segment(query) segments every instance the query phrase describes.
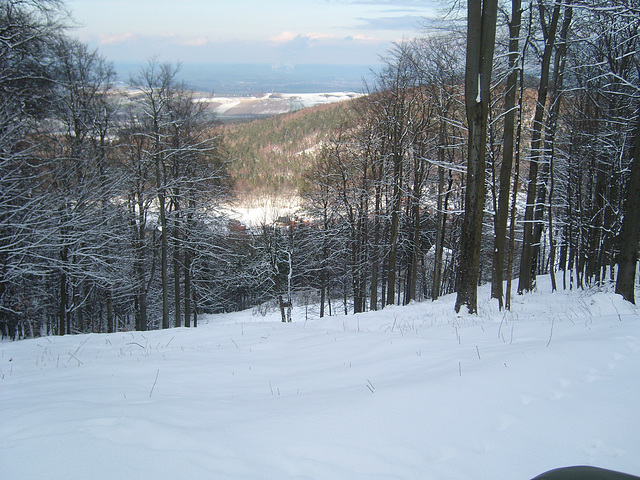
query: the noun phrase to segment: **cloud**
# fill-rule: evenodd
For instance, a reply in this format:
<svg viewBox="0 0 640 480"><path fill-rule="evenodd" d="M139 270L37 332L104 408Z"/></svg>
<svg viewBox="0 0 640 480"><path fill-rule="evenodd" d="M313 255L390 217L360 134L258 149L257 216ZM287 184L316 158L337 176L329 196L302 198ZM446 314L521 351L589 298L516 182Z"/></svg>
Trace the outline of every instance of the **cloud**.
<svg viewBox="0 0 640 480"><path fill-rule="evenodd" d="M267 63L283 65L293 65L301 63L342 64L377 64L380 55L388 46L389 40L378 39L369 32L353 32L349 37L332 32L326 33L319 30L303 34L291 31L285 31L272 37L268 41L260 40L244 41L234 40L230 41L206 35L166 33L153 35L145 35L129 33L118 35L106 35L94 36L90 41L108 58L118 62L127 62L138 63L155 56L165 61L176 61L206 63Z"/></svg>
<svg viewBox="0 0 640 480"><path fill-rule="evenodd" d="M312 45L311 39L307 36L297 35L294 38L280 45L279 49L281 56L282 54L283 61L290 62L298 59L304 57L305 53Z"/></svg>
<svg viewBox="0 0 640 480"><path fill-rule="evenodd" d="M385 7L392 7L408 9L424 9L426 6L438 4L439 0L426 1L424 0L326 0L327 3L334 3L352 5L361 5Z"/></svg>
<svg viewBox="0 0 640 480"><path fill-rule="evenodd" d="M139 39L138 35L131 32L127 32L123 34L102 34L98 35L98 43L101 45L116 45L133 41Z"/></svg>
<svg viewBox="0 0 640 480"><path fill-rule="evenodd" d="M360 43L372 43L376 44L381 42L383 41L382 39L361 34L357 34L346 38L347 40L351 40Z"/></svg>
<svg viewBox="0 0 640 480"><path fill-rule="evenodd" d="M216 41L206 36L191 37L179 35L174 32L170 32L157 35L142 35L130 32L122 34L100 34L95 37L99 46L113 46L124 45L137 46L150 44L160 46L172 45L188 47L203 47Z"/></svg>
<svg viewBox="0 0 640 480"><path fill-rule="evenodd" d="M340 40L340 38L342 38L337 35L328 33L316 32L312 32L307 34L304 36L310 39L310 40L319 41L333 41Z"/></svg>
<svg viewBox="0 0 640 480"><path fill-rule="evenodd" d="M301 36L300 34L288 31L286 31L279 34L280 35L273 36L269 38L269 41L276 43L282 44L290 42Z"/></svg>
<svg viewBox="0 0 640 480"><path fill-rule="evenodd" d="M180 42L181 45L186 46L200 47L205 46L210 43L210 42L209 38L205 37L197 37L199 38L185 39Z"/></svg>
<svg viewBox="0 0 640 480"><path fill-rule="evenodd" d="M285 31L268 39L275 45L278 57L277 64L290 65L309 57L311 50L317 50L325 46L336 45L347 40L335 34L320 32L314 32L302 34L289 31Z"/></svg>
<svg viewBox="0 0 640 480"><path fill-rule="evenodd" d="M358 18L358 20L363 23L357 27L361 29L376 30L408 31L413 31L419 24L424 22L425 18L424 16L410 15L403 15L405 16L392 17Z"/></svg>
<svg viewBox="0 0 640 480"><path fill-rule="evenodd" d="M278 35L269 38L269 41L284 46L290 46L294 45L303 46L311 46L323 43L338 43L345 40L350 41L355 40L362 41L369 40L379 41L379 39L375 39L361 35L343 37L333 33L317 32L312 32L304 34L294 33L295 32L285 31Z"/></svg>

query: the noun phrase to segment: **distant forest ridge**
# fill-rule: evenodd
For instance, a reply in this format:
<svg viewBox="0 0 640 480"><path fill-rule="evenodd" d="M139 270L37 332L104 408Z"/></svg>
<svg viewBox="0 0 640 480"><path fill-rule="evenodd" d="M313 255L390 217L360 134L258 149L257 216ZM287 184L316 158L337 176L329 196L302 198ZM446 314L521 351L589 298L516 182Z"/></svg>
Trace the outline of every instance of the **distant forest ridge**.
<svg viewBox="0 0 640 480"><path fill-rule="evenodd" d="M230 162L228 168L236 194L245 201L258 197L297 195L305 182L305 175L312 166L314 155L330 137L330 133L353 116L353 100L321 105L281 115L256 119L252 121L226 124L222 130Z"/></svg>
<svg viewBox="0 0 640 480"><path fill-rule="evenodd" d="M204 92L212 92L218 95L230 95L247 96L268 93L317 93L343 91L362 93L365 83L371 83L375 73L380 66L352 65L321 65L317 64L297 65L246 64L182 63L178 78L185 81L191 89ZM139 71L142 64L133 62L115 62L114 65L120 81L127 83L131 74Z"/></svg>

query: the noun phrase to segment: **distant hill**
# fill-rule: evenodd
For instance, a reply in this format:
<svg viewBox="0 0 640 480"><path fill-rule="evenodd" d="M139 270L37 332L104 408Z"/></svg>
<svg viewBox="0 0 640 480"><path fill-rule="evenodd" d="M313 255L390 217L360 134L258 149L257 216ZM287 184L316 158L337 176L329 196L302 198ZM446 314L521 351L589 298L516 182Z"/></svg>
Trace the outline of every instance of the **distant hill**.
<svg viewBox="0 0 640 480"><path fill-rule="evenodd" d="M274 93L257 96L242 97L238 96L220 96L204 97L198 100L208 104L209 108L216 114L217 118L224 122L235 121L244 121L252 119L288 113L315 106L340 102L361 96L361 94L350 92L333 92L331 93L289 94Z"/></svg>
<svg viewBox="0 0 640 480"><path fill-rule="evenodd" d="M330 135L333 130L337 128L349 118L353 100L343 102L316 106L290 113L258 119L243 123L225 124L222 129L231 161L229 169L237 192L241 196L285 195L294 194L300 185L300 179L312 161L314 153Z"/></svg>

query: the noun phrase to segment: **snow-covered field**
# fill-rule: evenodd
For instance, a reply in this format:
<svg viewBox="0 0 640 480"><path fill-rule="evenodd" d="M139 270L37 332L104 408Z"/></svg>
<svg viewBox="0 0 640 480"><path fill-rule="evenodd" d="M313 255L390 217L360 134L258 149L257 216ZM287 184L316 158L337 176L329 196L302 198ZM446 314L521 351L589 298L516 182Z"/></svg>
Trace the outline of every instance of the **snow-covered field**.
<svg viewBox="0 0 640 480"><path fill-rule="evenodd" d="M210 108L221 118L227 118L253 116L267 116L287 113L314 106L346 101L362 95L351 92L331 92L329 93L315 93L297 94L277 93L267 94L257 97L243 97L233 96L229 97L217 96L200 98L197 101L209 104Z"/></svg>
<svg viewBox="0 0 640 480"><path fill-rule="evenodd" d="M453 313L454 297L358 315L319 318L303 307L295 308L293 324L282 324L276 311L263 316L249 312L205 317L198 328L54 337L0 343L0 478L5 479L368 479L528 479L550 468L576 464L594 465L640 475L640 309L607 292L536 293L515 298L512 313L501 313L482 287L478 316Z"/></svg>
<svg viewBox="0 0 640 480"><path fill-rule="evenodd" d="M222 212L229 218L237 220L249 227L256 227L273 224L280 217L294 217L301 213L301 205L302 201L300 197L296 195L284 196L286 195L278 195L277 197L271 196L264 196L253 198L243 200L239 202L228 203L222 205Z"/></svg>

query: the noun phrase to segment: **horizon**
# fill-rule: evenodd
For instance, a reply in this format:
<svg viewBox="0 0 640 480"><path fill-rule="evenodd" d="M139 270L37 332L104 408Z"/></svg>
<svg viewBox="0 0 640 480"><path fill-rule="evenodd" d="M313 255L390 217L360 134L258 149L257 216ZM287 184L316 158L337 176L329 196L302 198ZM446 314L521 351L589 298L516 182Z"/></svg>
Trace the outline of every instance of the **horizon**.
<svg viewBox="0 0 640 480"><path fill-rule="evenodd" d="M363 93L366 84L372 81L380 64L371 67L363 65L302 64L292 65L277 65L266 63L226 63L204 62L179 62L180 68L177 77L193 90L224 96L251 96L269 93L309 93L348 92ZM113 64L120 82L127 84L131 75L134 75L149 62L114 61Z"/></svg>

